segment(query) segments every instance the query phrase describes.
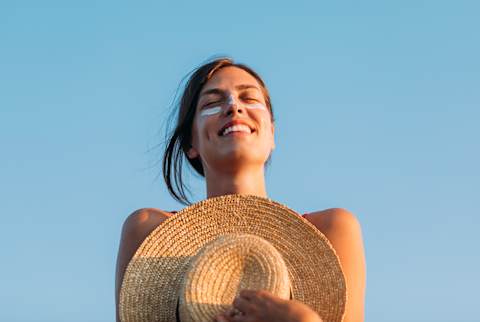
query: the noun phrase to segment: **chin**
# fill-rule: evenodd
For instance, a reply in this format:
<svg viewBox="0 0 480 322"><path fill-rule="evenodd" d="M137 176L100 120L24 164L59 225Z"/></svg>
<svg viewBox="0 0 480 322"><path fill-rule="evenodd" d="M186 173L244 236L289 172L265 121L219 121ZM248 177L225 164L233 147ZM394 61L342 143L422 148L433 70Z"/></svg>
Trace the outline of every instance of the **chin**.
<svg viewBox="0 0 480 322"><path fill-rule="evenodd" d="M233 153L233 152L222 156L219 156L216 163L220 164L227 167L235 166L239 167L244 166L249 164L254 165L256 164L262 167L266 161L266 157L262 155L263 156L255 155L250 155L243 153Z"/></svg>

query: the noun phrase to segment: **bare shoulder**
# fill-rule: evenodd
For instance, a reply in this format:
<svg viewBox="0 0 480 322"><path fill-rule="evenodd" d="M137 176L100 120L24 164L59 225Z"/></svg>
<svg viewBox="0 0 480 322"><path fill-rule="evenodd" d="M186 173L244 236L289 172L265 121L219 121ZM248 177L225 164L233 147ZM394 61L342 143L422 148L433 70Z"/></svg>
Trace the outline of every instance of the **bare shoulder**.
<svg viewBox="0 0 480 322"><path fill-rule="evenodd" d="M320 231L328 233L332 231L350 229L361 229L360 224L357 218L354 214L347 210L343 208L331 208L323 210L308 213L305 218L317 227Z"/></svg>
<svg viewBox="0 0 480 322"><path fill-rule="evenodd" d="M342 208L333 208L314 212L306 214L305 218L309 221L323 233L331 243L338 256L346 279L347 287L347 304L344 322L360 322L364 320L364 306L366 282L366 267L363 240L360 222L356 216L347 210Z"/></svg>
<svg viewBox="0 0 480 322"><path fill-rule="evenodd" d="M155 208L142 208L135 211L126 218L123 225L122 230L122 238L128 238L133 241L137 239L141 239L141 241L162 222L170 217L172 214L168 212Z"/></svg>
<svg viewBox="0 0 480 322"><path fill-rule="evenodd" d="M156 208L142 208L135 211L126 218L123 224L121 233L116 266L115 290L117 313L117 322L118 320L118 302L120 289L124 274L128 264L138 248L148 235L165 220L173 214Z"/></svg>

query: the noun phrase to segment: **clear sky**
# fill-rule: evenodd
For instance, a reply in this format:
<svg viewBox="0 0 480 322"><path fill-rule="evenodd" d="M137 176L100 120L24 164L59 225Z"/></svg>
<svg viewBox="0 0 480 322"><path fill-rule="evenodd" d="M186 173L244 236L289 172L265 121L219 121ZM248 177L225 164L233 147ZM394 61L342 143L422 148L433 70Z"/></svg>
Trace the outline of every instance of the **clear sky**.
<svg viewBox="0 0 480 322"><path fill-rule="evenodd" d="M227 55L256 69L269 86L276 116L276 147L267 176L268 196L302 213L338 206L354 212L362 226L367 262L366 320L372 322L397 321L480 321L478 310L479 270L480 122L480 3L476 1L300 1L284 3L269 1L226 2L222 1L0 1L0 212L1 216L0 321L114 321L114 271L121 226L128 215L138 208L153 207L169 210L182 208L168 194L160 175L164 126L177 86L187 73L213 55ZM195 202L205 198L204 182L191 175L191 185Z"/></svg>

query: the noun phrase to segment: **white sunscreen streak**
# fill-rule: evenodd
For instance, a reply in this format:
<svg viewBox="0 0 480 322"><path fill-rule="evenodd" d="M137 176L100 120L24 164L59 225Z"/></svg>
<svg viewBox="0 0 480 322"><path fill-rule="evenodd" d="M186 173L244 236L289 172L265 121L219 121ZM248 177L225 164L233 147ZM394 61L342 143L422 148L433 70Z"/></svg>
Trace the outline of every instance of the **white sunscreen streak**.
<svg viewBox="0 0 480 322"><path fill-rule="evenodd" d="M212 107L203 109L200 113L201 116L209 116L217 114L221 112L222 108L221 106L214 106ZM238 103L241 105L245 107L245 108L252 109L267 110L267 109L265 105L261 103L256 103L248 104ZM235 102L235 98L231 95L230 95L227 101L227 103L229 106Z"/></svg>
<svg viewBox="0 0 480 322"><path fill-rule="evenodd" d="M251 104L244 104L245 107L249 109L254 109L267 110L267 108L261 103L255 103Z"/></svg>
<svg viewBox="0 0 480 322"><path fill-rule="evenodd" d="M222 109L221 106L217 106L208 108L202 110L200 114L202 116L208 116L216 114L221 112Z"/></svg>

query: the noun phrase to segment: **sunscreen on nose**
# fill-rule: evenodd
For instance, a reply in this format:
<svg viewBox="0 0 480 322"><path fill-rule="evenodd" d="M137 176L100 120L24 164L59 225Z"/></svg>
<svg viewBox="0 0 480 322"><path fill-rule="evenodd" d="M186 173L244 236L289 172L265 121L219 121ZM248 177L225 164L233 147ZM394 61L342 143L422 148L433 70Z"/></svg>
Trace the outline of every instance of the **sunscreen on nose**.
<svg viewBox="0 0 480 322"><path fill-rule="evenodd" d="M229 106L235 103L235 99L233 95L230 94L227 101L228 106Z"/></svg>

